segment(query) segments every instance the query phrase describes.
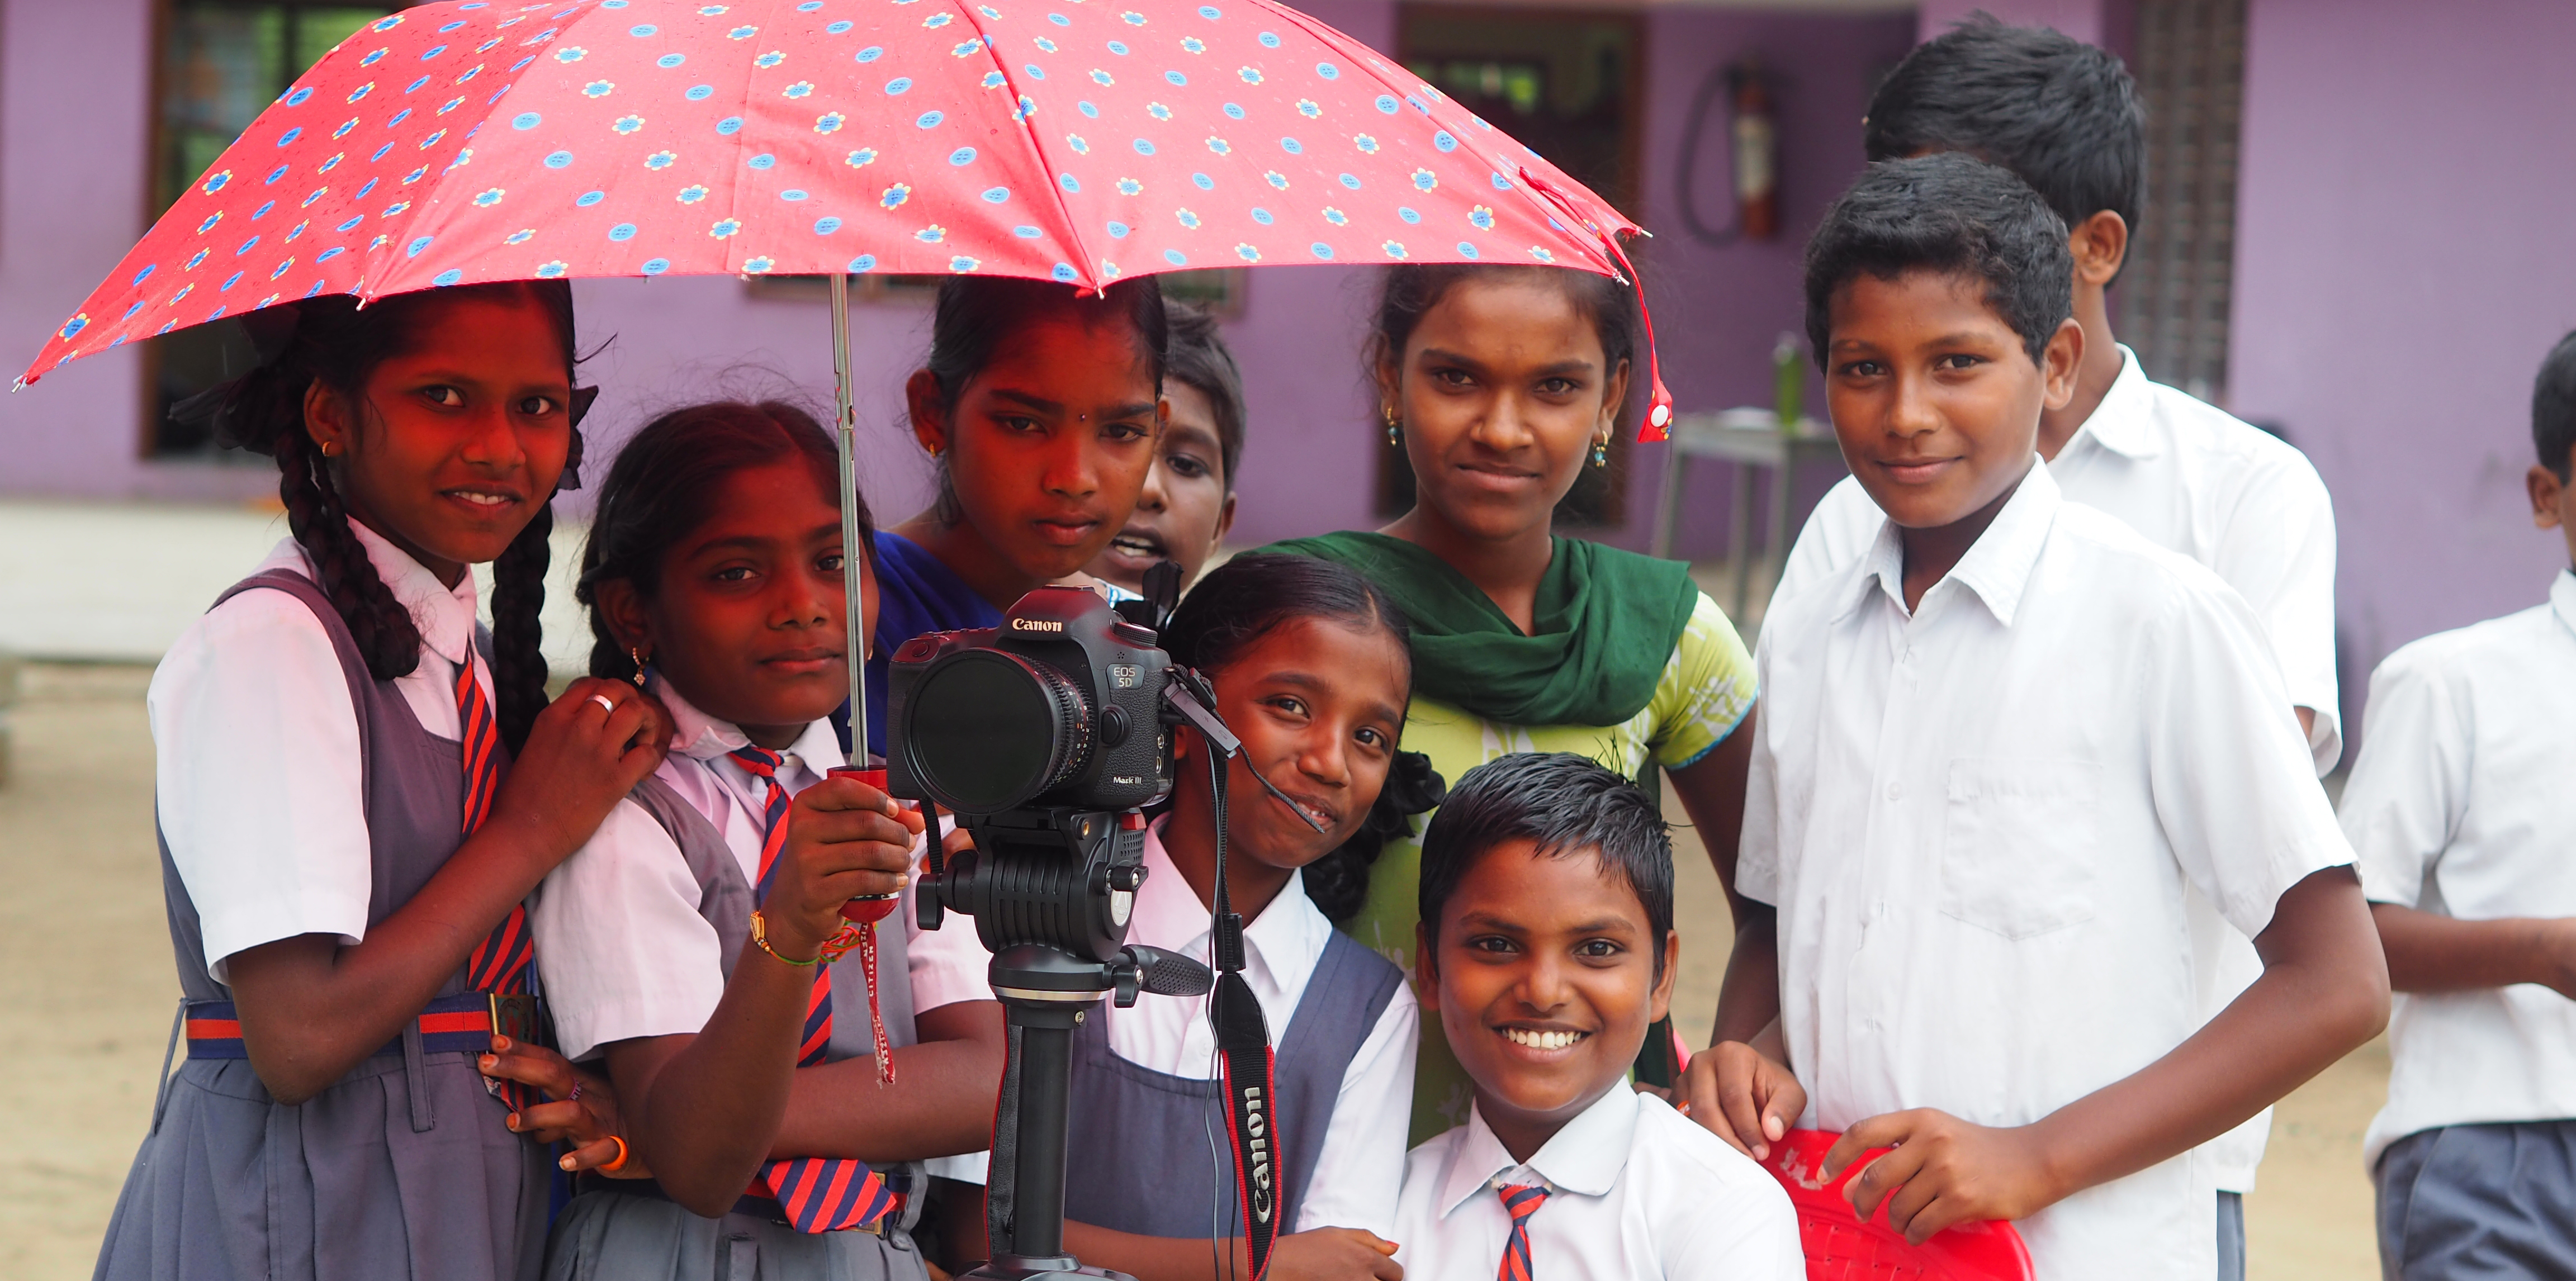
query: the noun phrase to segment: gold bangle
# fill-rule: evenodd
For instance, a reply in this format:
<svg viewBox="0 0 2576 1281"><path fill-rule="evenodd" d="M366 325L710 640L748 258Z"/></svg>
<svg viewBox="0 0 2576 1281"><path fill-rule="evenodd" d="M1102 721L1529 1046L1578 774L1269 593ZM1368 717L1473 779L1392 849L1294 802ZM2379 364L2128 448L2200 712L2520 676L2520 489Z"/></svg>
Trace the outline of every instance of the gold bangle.
<svg viewBox="0 0 2576 1281"><path fill-rule="evenodd" d="M763 951L783 963L794 967L809 968L821 964L824 959L823 955L807 960L798 960L787 957L775 951L765 938L765 922L761 911L755 908L750 916L749 924L751 941Z"/></svg>

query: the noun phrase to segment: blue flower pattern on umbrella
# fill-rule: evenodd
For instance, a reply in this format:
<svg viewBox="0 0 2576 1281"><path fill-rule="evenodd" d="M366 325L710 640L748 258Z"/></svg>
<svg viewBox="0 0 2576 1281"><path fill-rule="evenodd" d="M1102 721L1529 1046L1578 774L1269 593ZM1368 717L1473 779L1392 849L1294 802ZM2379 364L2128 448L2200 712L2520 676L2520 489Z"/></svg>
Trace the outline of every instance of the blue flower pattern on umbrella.
<svg viewBox="0 0 2576 1281"><path fill-rule="evenodd" d="M36 368L206 318L184 270L205 260L196 240L261 201L232 202L271 183L310 217L290 233L223 245L251 279L278 281L281 299L351 291L369 297L435 285L609 275L1003 271L1087 283L1196 263L1516 258L1605 269L1591 226L1626 225L1573 182L1382 55L1289 18L1270 0L1124 11L1032 0L738 0L554 0L546 4L424 5L371 25L320 61L184 194L176 209L57 334ZM1080 135L1020 123L1057 112L1143 127L1112 150L1135 167L1121 175ZM727 42L753 42L728 88L699 83ZM1256 203L1312 180L1351 204ZM1234 123L1280 143L1261 163L1227 140ZM928 143L964 127L977 147L893 145L889 128ZM1518 179L1524 165L1579 204L1561 208ZM404 107L405 93L432 83L452 86L442 106ZM1449 246L1400 233L1425 219L1462 239ZM478 145L482 182L453 184ZM1492 201L1461 210L1446 193L1472 190ZM1010 193L1043 184L1056 190L1034 206ZM678 179L675 187L631 182L642 171ZM386 183L402 190L393 204L367 201ZM1362 118L1368 133L1334 129ZM1025 21L1048 34L1012 34Z"/></svg>

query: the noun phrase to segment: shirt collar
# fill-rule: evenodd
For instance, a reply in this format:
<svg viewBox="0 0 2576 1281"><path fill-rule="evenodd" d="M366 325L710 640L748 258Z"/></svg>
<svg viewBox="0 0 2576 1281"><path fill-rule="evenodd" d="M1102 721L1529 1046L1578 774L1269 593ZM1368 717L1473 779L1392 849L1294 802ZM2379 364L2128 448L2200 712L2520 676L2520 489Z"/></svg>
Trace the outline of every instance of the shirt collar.
<svg viewBox="0 0 2576 1281"><path fill-rule="evenodd" d="M2149 425L2154 405L2150 385L2135 354L2123 345L2117 347L2123 361L2121 372L2067 447L2088 436L2105 449L2132 459L2150 458L2162 452L2162 442Z"/></svg>
<svg viewBox="0 0 2576 1281"><path fill-rule="evenodd" d="M1274 991L1286 990L1288 976L1311 972L1328 942L1332 926L1305 896L1301 872L1295 872L1267 906L1244 925L1247 975ZM1177 867L1160 837L1168 814L1148 828L1144 851L1145 880L1137 893L1130 936L1142 942L1211 957L1211 912Z"/></svg>
<svg viewBox="0 0 2576 1281"><path fill-rule="evenodd" d="M355 518L347 521L382 581L413 618L424 648L453 664L463 664L472 647L476 623L478 596L473 573L464 573L452 589L405 552Z"/></svg>
<svg viewBox="0 0 2576 1281"><path fill-rule="evenodd" d="M1483 1120L1480 1107L1474 1108L1442 1178L1438 1207L1443 1218L1478 1194L1492 1196L1497 1177L1525 1165L1543 1179L1553 1193L1566 1192L1589 1196L1605 1196L1615 1184L1632 1149L1641 1105L1637 1095L1623 1078L1561 1128L1526 1163L1514 1160Z"/></svg>
<svg viewBox="0 0 2576 1281"><path fill-rule="evenodd" d="M701 761L713 761L751 743L736 725L713 717L694 706L656 671L648 679L648 689L671 714L675 727L671 752ZM846 759L828 718L811 722L797 740L784 750L784 755L799 760L818 777L844 764Z"/></svg>
<svg viewBox="0 0 2576 1281"><path fill-rule="evenodd" d="M2558 573L2552 583L2550 598L2553 609L2559 620L2572 631L2576 631L2576 568Z"/></svg>
<svg viewBox="0 0 2576 1281"><path fill-rule="evenodd" d="M2029 470L2001 511L1942 582L1956 581L1979 598L1999 621L2009 627L2033 566L2063 499L2061 487L2035 453ZM1873 588L1881 592L1904 614L1902 541L1896 524L1883 518L1878 538L1857 565L1838 619L1859 608ZM1938 583L1923 598L1928 603Z"/></svg>

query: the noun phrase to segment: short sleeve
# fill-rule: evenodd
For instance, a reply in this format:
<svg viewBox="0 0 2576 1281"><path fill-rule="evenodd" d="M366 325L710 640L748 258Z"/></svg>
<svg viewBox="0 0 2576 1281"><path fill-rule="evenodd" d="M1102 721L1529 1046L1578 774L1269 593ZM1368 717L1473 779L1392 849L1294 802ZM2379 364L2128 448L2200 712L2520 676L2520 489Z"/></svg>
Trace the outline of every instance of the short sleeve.
<svg viewBox="0 0 2576 1281"><path fill-rule="evenodd" d="M2251 467L2210 567L2243 596L2260 619L2279 666L2292 706L2308 708L2315 714L2309 742L2317 773L2329 771L2342 755L2335 645L2334 584L2336 572L2336 537L2331 497L2311 464L2284 445L2270 465Z"/></svg>
<svg viewBox="0 0 2576 1281"><path fill-rule="evenodd" d="M152 679L147 704L155 742L157 817L173 863L198 914L206 963L217 981L225 979L227 957L260 945L308 934L328 935L354 945L366 932L372 887L372 854L364 806L361 737L346 677L325 626L305 602L281 590L243 590L202 617L173 645Z"/></svg>
<svg viewBox="0 0 2576 1281"><path fill-rule="evenodd" d="M2464 815L2472 757L2471 730L2440 669L2439 656L2425 644L2405 647L2383 662L2371 679L2366 715L2369 732L2353 766L2342 797L2340 822L2356 853L2367 899L2410 907L2420 904L2425 880L2450 843Z"/></svg>
<svg viewBox="0 0 2576 1281"><path fill-rule="evenodd" d="M554 1013L562 1054L576 1060L592 1057L606 1044L639 1037L698 1033L713 1014L725 987L722 945L716 930L697 912L702 893L679 847L653 816L631 799L619 803L588 842L547 876L532 899L531 922L549 1007Z"/></svg>
<svg viewBox="0 0 2576 1281"><path fill-rule="evenodd" d="M1363 1229L1392 1241L1411 1112L1419 1038L1419 1006L1408 985L1401 983L1347 1067L1293 1232L1330 1226Z"/></svg>
<svg viewBox="0 0 2576 1281"><path fill-rule="evenodd" d="M1654 729L1648 742L1653 761L1667 769L1680 769L1697 761L1733 732L1755 702L1757 686L1752 657L1731 622L1713 600L1702 592L1649 703Z"/></svg>
<svg viewBox="0 0 2576 1281"><path fill-rule="evenodd" d="M1767 714L1753 732L1744 809L1736 868L1735 890L1744 898L1776 907L1778 903L1781 850L1777 760L1769 742L1778 722ZM1757 643L1756 670L1768 670L1771 629L1766 628Z"/></svg>
<svg viewBox="0 0 2576 1281"><path fill-rule="evenodd" d="M2156 635L2139 651L2153 657L2142 676L2148 733L2147 758L2156 813L2183 871L2227 920L2251 939L2263 933L2282 894L2316 870L2352 864L2354 858L2318 781L2260 625L2239 595L2206 579L2177 586L2151 623Z"/></svg>

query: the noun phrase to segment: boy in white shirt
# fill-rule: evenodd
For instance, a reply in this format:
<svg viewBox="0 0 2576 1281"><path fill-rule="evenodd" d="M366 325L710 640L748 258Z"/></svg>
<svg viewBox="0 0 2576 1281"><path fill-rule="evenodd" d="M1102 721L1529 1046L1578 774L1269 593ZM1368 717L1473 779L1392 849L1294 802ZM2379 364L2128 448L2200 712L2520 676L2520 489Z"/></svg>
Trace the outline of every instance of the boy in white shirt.
<svg viewBox="0 0 2576 1281"><path fill-rule="evenodd" d="M1652 1023L1665 1016L1677 965L1669 836L1654 803L1627 781L1581 756L1518 753L1468 771L1424 835L1420 887L1419 991L1474 1085L1469 1119L1409 1153L1394 1233L1405 1281L1574 1281L1585 1278L1794 1281L1805 1276L1798 1227L1784 1190L1758 1166L1654 1097L1631 1090L1626 1077Z"/></svg>
<svg viewBox="0 0 2576 1281"><path fill-rule="evenodd" d="M2375 1033L2386 1018L2386 976L2355 880L2256 617L2222 580L2098 511L2066 501L2034 450L2041 412L2071 397L2085 335L2069 317L2066 230L2040 197L2007 172L1956 152L1874 163L1829 213L1807 249L1807 314L1842 452L1887 519L1865 557L1773 609L1758 646L1767 713L1754 745L1738 885L1750 908L1720 1024L1763 1031L1712 1050L1720 1126L1761 1156L1791 1121L1844 1133L1826 1164L1836 1174L1868 1148L1891 1147L1848 1185L1855 1204L1918 1240L1963 1219L2018 1220L2040 1277L2205 1281L2217 1268L2212 1162L2192 1149L2241 1122ZM2255 941L2267 969L2215 1019L2206 1019L2185 894L2189 888Z"/></svg>
<svg viewBox="0 0 2576 1281"><path fill-rule="evenodd" d="M2382 1275L2397 1281L2516 1275L2576 1275L2576 1003L2576 740L2576 570L2556 573L2544 605L2410 643L2385 659L2371 679L2367 738L2344 793L2342 814L2388 958L2395 999L2389 1100L2368 1131L2364 1156L2377 1178ZM2545 359L2534 390L2533 431L2540 460L2526 476L2535 526L2560 529L2576 558L2576 334L2568 335Z"/></svg>
<svg viewBox="0 0 2576 1281"><path fill-rule="evenodd" d="M2186 392L2154 382L2110 331L2107 291L2119 277L2142 211L2148 141L2134 82L2116 55L2047 28L2003 25L1981 14L1913 50L1875 91L1866 116L1863 142L1871 161L1941 150L1966 152L2007 168L2039 192L2071 230L2072 312L2086 339L2069 403L2042 413L2036 448L2067 498L2115 515L2151 542L2206 565L2240 593L2259 616L2321 776L2341 758L2334 606L2336 538L2331 500L2313 465L2298 449ZM1855 477L1831 488L1804 525L1774 595L1779 601L1862 558L1885 519ZM2268 1110L2215 1141L2223 1281L2243 1281L2242 1194L2252 1190L2271 1124ZM2251 983L2263 968L2250 943L2203 900L2190 905L2206 1013L2213 1015Z"/></svg>

